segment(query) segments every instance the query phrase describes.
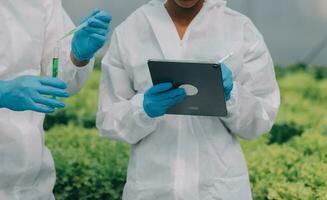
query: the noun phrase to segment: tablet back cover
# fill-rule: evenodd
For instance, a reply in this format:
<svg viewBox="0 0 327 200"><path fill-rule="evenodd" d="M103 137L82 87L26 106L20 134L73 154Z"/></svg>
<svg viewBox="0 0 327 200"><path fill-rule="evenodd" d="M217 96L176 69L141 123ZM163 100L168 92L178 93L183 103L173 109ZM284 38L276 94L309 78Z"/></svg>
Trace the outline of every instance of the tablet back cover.
<svg viewBox="0 0 327 200"><path fill-rule="evenodd" d="M173 61L160 61L150 60L148 64L154 86L161 83L169 82L173 83L174 87L176 88L182 85L192 85L198 89L197 95L187 97L185 101L176 105L168 110L167 114L189 115L210 116L226 116L227 112L221 70L220 65L212 63L196 63Z"/></svg>

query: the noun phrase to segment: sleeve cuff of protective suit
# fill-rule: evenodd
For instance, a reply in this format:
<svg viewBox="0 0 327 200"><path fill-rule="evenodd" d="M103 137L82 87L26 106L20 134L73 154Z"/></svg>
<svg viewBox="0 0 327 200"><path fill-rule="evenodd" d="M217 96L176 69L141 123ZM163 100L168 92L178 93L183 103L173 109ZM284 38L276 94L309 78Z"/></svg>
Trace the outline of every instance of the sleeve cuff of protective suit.
<svg viewBox="0 0 327 200"><path fill-rule="evenodd" d="M141 127L148 127L147 129L151 130L151 131L155 129L157 123L157 119L149 117L145 111L144 112L143 104L144 96L143 94L139 94L135 96L134 97L131 102L134 108L136 108L134 113L133 114L135 118L135 122Z"/></svg>
<svg viewBox="0 0 327 200"><path fill-rule="evenodd" d="M60 72L58 77L67 83L68 87L69 88L67 88L70 94L73 95L80 91L80 90L88 79L90 75L93 70L93 68L95 60L94 58L90 60L90 61L87 65L83 67L79 67L75 66L71 60L69 59L66 63L62 63L62 67L60 68Z"/></svg>
<svg viewBox="0 0 327 200"><path fill-rule="evenodd" d="M63 66L61 72L61 76L59 77L62 77L64 81L69 82L76 78L77 77L88 77L88 76L93 70L94 65L95 61L95 58L92 58L87 65L83 66L84 67L79 67L74 64L69 57L69 60L66 66Z"/></svg>
<svg viewBox="0 0 327 200"><path fill-rule="evenodd" d="M73 68L77 73L86 71L87 72L91 72L93 69L95 61L95 58L92 58L87 65L80 67L76 66L71 60L70 63L71 61L71 65Z"/></svg>
<svg viewBox="0 0 327 200"><path fill-rule="evenodd" d="M239 101L238 97L239 85L237 82L234 82L234 87L231 93L231 98L230 100L226 102L227 111L227 115L226 117L222 117L221 119L226 120L231 118L238 114L239 113L237 113L239 109L238 108L239 104L238 100Z"/></svg>

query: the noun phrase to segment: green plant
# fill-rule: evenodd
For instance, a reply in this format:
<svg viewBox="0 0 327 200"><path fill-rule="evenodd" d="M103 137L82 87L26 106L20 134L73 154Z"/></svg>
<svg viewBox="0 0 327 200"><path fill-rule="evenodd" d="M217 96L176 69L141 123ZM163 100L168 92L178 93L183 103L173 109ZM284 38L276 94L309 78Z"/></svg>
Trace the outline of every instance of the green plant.
<svg viewBox="0 0 327 200"><path fill-rule="evenodd" d="M98 102L98 98L99 92L98 94L99 81L101 72L99 70L95 70L91 75L91 77L84 88L77 94L69 98L64 100L66 104L66 108L62 110L59 110L53 114L47 115L45 121L44 126L47 131L57 125L62 125L73 124L80 127L89 128L95 128L97 107Z"/></svg>
<svg viewBox="0 0 327 200"><path fill-rule="evenodd" d="M241 141L248 164L254 200L327 200L327 105L327 81L325 74L325 69L310 68L304 65L294 65L290 67L275 67L282 96L282 103L276 124L269 134L254 141ZM66 100L67 107L54 115L49 116L45 127L52 128L47 132L46 141L55 159L57 171L57 181L55 189L55 195L58 200L74 200L78 199L85 200L102 200L106 199L113 200L120 199L126 177L126 171L130 147L123 144L114 142L100 137L98 131L94 130L100 74L100 70L95 70L85 88L78 94Z"/></svg>
<svg viewBox="0 0 327 200"><path fill-rule="evenodd" d="M122 190L125 183L128 159L129 151L129 147L120 143L117 143L100 137L98 132L92 128L88 130L71 126L59 126L50 130L47 136L46 144L50 148L55 160L57 175L57 182L54 191L58 200L100 200L105 199L116 200L121 199Z"/></svg>
<svg viewBox="0 0 327 200"><path fill-rule="evenodd" d="M295 65L285 66L275 66L275 72L278 79L284 78L286 75L300 72L307 71L308 71L308 66L305 64L293 64Z"/></svg>
<svg viewBox="0 0 327 200"><path fill-rule="evenodd" d="M316 199L323 200L327 200L327 181L327 173L324 172L327 170L327 138L323 137L318 130L310 129L305 132L301 137L296 137L288 142L281 145L277 144L267 145L265 143L267 138L262 138L255 141L242 141L242 145L248 162L250 173L250 178L252 186L254 198L256 200L273 200L278 199L285 200L312 200Z"/></svg>
<svg viewBox="0 0 327 200"><path fill-rule="evenodd" d="M288 142L290 139L296 136L301 136L304 130L303 127L300 126L292 122L291 123L287 123L275 124L272 129L270 133L270 138L269 136L268 144L275 144L273 143L282 144Z"/></svg>
<svg viewBox="0 0 327 200"><path fill-rule="evenodd" d="M315 79L319 81L325 79L327 79L327 68L324 66L316 66L318 67L314 67L313 70L314 75Z"/></svg>
<svg viewBox="0 0 327 200"><path fill-rule="evenodd" d="M49 115L46 115L46 117L44 123L44 129L47 130L48 130L57 125L67 125L71 122L73 122L77 120L77 117L75 113L74 112L70 112L66 110L59 110L53 114Z"/></svg>

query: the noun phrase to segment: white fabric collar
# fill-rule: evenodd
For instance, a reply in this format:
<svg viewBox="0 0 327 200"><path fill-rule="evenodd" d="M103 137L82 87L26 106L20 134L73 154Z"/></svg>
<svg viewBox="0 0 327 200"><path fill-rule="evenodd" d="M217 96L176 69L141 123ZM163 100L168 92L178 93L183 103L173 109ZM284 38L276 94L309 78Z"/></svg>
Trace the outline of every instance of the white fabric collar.
<svg viewBox="0 0 327 200"><path fill-rule="evenodd" d="M182 51L180 51L181 47L180 43L187 40L187 35L185 35L183 41L180 40L176 32L175 27L173 23L170 19L170 17L162 3L167 2L164 0L153 0L146 6L142 8L146 17L151 26L159 44L163 54L166 59L180 60ZM201 11L198 15L198 17L202 17L200 15L213 8L218 7L224 6L226 2L225 0L206 0L206 3ZM168 42L173 40L173 42Z"/></svg>

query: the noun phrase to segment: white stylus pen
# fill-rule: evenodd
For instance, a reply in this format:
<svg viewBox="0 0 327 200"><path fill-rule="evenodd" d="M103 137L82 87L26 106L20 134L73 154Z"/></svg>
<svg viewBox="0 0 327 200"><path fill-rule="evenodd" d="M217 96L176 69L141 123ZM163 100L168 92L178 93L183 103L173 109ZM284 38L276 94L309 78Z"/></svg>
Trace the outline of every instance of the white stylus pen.
<svg viewBox="0 0 327 200"><path fill-rule="evenodd" d="M221 59L218 64L222 64L223 63L227 60L232 56L233 56L234 52L230 52L230 53Z"/></svg>

